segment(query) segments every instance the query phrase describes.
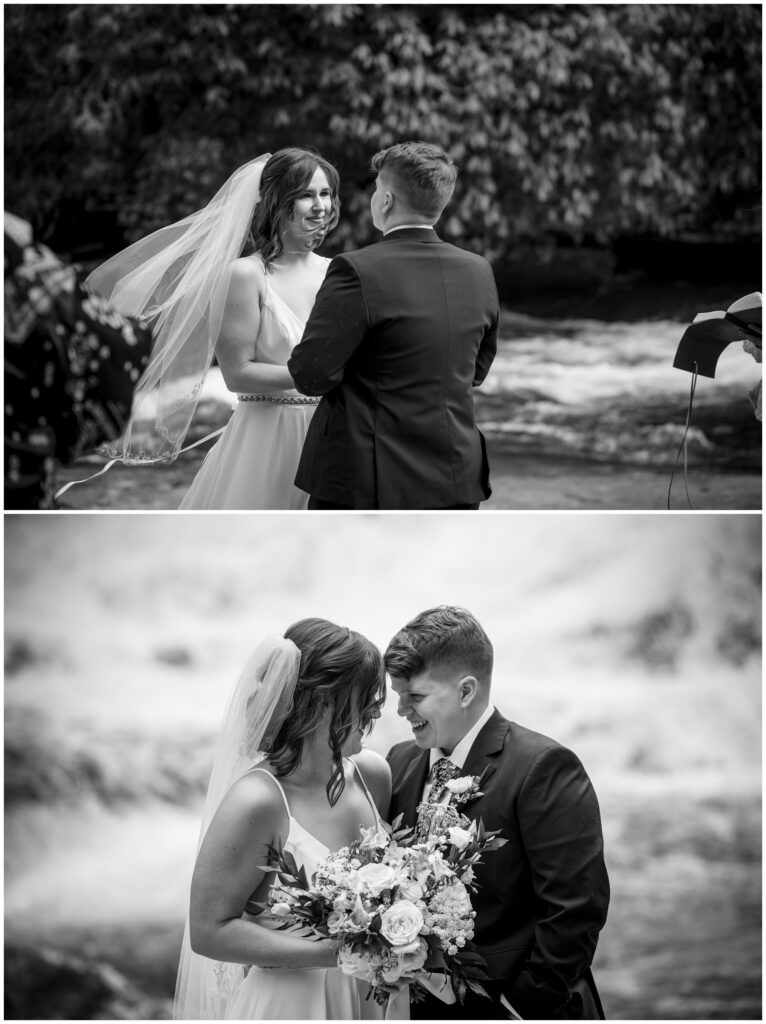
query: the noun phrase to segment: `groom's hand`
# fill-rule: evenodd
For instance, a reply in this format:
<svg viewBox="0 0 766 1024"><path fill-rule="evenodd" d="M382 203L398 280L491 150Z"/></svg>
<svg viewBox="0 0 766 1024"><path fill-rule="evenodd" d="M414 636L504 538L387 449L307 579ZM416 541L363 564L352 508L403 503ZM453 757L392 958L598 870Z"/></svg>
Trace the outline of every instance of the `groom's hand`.
<svg viewBox="0 0 766 1024"><path fill-rule="evenodd" d="M301 341L294 349L288 363L288 369L299 391L307 395L322 396L341 382L345 366L361 342L367 327L367 314L360 282L355 269L348 260L341 256L334 259L320 288Z"/></svg>

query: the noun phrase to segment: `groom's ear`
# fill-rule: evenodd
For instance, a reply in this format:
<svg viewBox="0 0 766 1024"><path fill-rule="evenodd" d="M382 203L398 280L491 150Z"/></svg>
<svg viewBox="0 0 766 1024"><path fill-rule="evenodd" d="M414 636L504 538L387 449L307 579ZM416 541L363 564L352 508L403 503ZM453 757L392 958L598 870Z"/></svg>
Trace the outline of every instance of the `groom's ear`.
<svg viewBox="0 0 766 1024"><path fill-rule="evenodd" d="M459 694L461 706L468 707L475 697L478 690L478 679L474 676L467 676L460 680L459 687Z"/></svg>

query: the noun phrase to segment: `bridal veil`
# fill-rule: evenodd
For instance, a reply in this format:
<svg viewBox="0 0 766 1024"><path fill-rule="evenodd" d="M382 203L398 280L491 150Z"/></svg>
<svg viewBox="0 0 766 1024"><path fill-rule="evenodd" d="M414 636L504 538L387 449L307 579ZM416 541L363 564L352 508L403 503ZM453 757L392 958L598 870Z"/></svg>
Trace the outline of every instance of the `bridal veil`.
<svg viewBox="0 0 766 1024"><path fill-rule="evenodd" d="M273 634L260 643L248 661L235 686L226 708L219 735L203 813L198 849L221 801L233 783L263 756L292 707L293 696L300 670L301 652L291 640ZM174 1019L223 1019L226 1003L245 976L245 965L215 961L192 952L190 943L189 920L187 915L177 979L174 1009Z"/></svg>
<svg viewBox="0 0 766 1024"><path fill-rule="evenodd" d="M171 460L179 453L212 360L221 322L233 261L242 254L260 194L261 173L271 154L265 154L238 168L203 209L136 242L97 268L86 280L86 287L107 299L119 312L149 321L155 339L149 364L137 386L130 422L120 443L107 449L109 455L130 464Z"/></svg>

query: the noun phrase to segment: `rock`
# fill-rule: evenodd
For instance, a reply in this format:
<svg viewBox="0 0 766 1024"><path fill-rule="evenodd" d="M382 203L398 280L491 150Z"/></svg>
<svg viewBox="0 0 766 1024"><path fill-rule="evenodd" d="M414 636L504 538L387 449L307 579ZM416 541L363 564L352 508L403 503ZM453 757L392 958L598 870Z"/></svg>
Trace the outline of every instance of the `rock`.
<svg viewBox="0 0 766 1024"><path fill-rule="evenodd" d="M5 946L5 1019L171 1019L171 1000L156 999L143 993L110 964L69 955L51 947Z"/></svg>

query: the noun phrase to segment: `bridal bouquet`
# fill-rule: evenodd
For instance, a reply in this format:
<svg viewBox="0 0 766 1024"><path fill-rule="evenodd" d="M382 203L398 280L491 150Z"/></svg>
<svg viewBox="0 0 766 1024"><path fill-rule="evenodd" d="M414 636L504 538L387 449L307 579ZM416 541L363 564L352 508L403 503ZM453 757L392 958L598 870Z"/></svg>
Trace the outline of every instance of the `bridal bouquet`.
<svg viewBox="0 0 766 1024"><path fill-rule="evenodd" d="M266 908L274 918L283 919L283 927L302 934L333 938L338 944L338 965L343 972L367 981L377 1002L385 1004L390 987L404 981L416 988L415 999L435 989L431 974L442 975L440 998L447 1002L463 1001L467 988L486 996L481 980L486 978L481 957L467 948L473 936L473 911L469 893L475 889L472 872L482 853L499 848L507 841L485 830L480 820L472 822L448 805L442 815L431 815L427 835L418 841L411 829L400 829L401 815L392 826L360 828L360 838L326 857L311 880L281 845L270 848L271 871L276 864L277 876Z"/></svg>

